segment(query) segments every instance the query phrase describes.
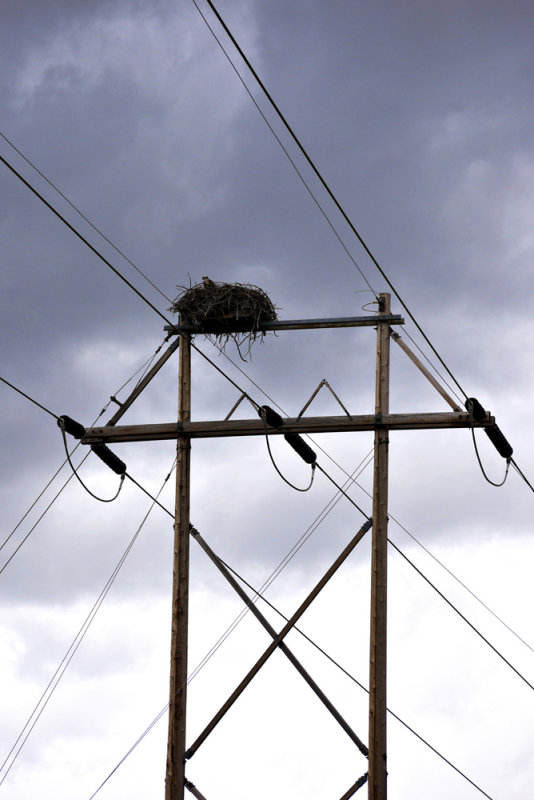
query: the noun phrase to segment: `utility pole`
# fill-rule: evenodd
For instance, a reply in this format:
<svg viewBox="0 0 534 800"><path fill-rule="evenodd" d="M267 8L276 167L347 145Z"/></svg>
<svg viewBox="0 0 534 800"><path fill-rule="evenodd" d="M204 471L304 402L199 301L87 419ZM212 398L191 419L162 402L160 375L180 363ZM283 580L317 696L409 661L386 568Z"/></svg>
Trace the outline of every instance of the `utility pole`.
<svg viewBox="0 0 534 800"><path fill-rule="evenodd" d="M389 430L383 423L384 416L389 414L390 330L388 322L377 322L377 334L375 400L376 422L374 444L373 508L371 572L370 655L369 690L369 749L368 800L387 800L386 731L387 631L387 544L388 470ZM390 294L379 294L379 316L390 316Z"/></svg>
<svg viewBox="0 0 534 800"><path fill-rule="evenodd" d="M186 434L180 434L177 438L176 485L175 510L173 576L169 723L166 776L165 800L184 800L185 768L187 673L188 629L189 568L190 486L190 437ZM178 424L190 421L191 415L191 343L189 334L180 333L179 357Z"/></svg>
<svg viewBox="0 0 534 800"><path fill-rule="evenodd" d="M265 419L231 419L238 402L224 420L191 421L191 337L198 333L221 333L216 324L170 326L167 330L179 337L178 422L116 426L117 421L176 349L176 342L163 354L143 382L121 406L106 426L87 429L66 417L67 430L87 445L103 445L114 442L177 440L176 491L174 535L170 699L165 800L184 800L185 789L201 800L205 797L185 776L185 760L192 757L274 651L281 649L364 755L368 755L368 771L344 793L342 800L350 798L368 780L368 800L387 800L386 728L387 557L388 453L390 431L482 427L504 458L511 456L511 449L489 413L474 399L469 400L466 414L428 372L411 350L390 327L404 324L402 317L390 313L390 294L382 293L379 297L379 314L362 317L276 321L259 325L260 332L273 331L377 326L376 353L375 414L351 415L335 395L346 414L337 416L282 418L277 423L267 424ZM197 531L190 526L190 447L192 438L280 435L300 440L303 433L374 431L374 474L372 522L369 518L278 634L257 611L256 616L273 637L271 644L190 747L186 750L186 714L189 566L189 536L193 536L249 607L254 606ZM365 746L282 640L372 525L370 644L369 747ZM389 414L390 336L395 341L452 408L452 412ZM316 391L302 410L307 408L316 395ZM271 417L279 416L271 409Z"/></svg>

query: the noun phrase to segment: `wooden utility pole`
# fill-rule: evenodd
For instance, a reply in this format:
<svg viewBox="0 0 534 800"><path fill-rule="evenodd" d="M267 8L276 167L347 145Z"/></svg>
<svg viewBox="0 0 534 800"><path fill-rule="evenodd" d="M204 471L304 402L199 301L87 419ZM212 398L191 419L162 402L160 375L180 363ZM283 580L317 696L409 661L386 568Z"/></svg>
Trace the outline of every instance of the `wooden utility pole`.
<svg viewBox="0 0 534 800"><path fill-rule="evenodd" d="M387 617L387 521L389 428L382 423L383 416L389 413L390 330L388 322L377 322L377 335L375 407L376 420L374 450L373 514L372 540L370 647L369 712L369 749L368 800L386 800L387 793L386 732L386 677ZM379 294L379 316L390 314L390 294Z"/></svg>
<svg viewBox="0 0 534 800"><path fill-rule="evenodd" d="M190 494L190 439L188 435L180 434L177 439L176 485L174 542L170 686L169 719L165 800L183 800L185 783L184 762L186 727L187 662L188 638L189 560ZM191 416L191 343L189 334L180 334L179 359L178 422L188 422Z"/></svg>
<svg viewBox="0 0 534 800"><path fill-rule="evenodd" d="M197 333L216 333L222 330L208 323L193 330L191 326L171 326L170 330L179 336L179 383L178 422L117 426L116 422L175 350L175 345L170 346L144 380L113 416L107 426L87 429L81 439L85 445L177 439L176 493L174 541L170 699L165 800L184 800L185 787L199 800L204 797L185 777L185 760L194 754L274 650L279 646L288 656L288 649L282 640L348 554L347 547L278 635L268 626L273 642L191 746L186 750L186 716L189 562L189 543L191 532L201 543L201 536L190 528L189 492L191 438L280 435L328 432L374 431L374 474L372 528L368 772L356 781L342 797L348 799L368 780L368 800L387 800L386 691L388 467L389 431L405 430L484 427L492 440L499 439L501 456L508 457L508 451L502 452L501 434L492 416L481 407L478 413L465 413L428 372L408 346L395 334L393 338L452 408L453 412L389 414L390 333L392 325L403 325L404 319L390 313L390 295L379 294L379 313L375 316L313 320L278 321L259 326L261 331L377 326L375 414L329 417L300 417L284 420L280 426L268 426L263 419L231 419L232 412L223 420L191 422L191 336ZM299 671L357 745L359 740L305 670L298 664ZM371 525L368 520L348 547L354 547ZM228 574L230 585L236 584ZM292 665L297 666L291 653Z"/></svg>

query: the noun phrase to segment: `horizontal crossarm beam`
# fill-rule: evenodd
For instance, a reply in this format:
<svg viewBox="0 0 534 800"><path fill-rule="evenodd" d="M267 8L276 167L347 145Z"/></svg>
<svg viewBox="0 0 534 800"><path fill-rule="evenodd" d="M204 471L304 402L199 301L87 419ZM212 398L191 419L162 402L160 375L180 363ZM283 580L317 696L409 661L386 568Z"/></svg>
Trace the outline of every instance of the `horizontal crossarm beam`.
<svg viewBox="0 0 534 800"><path fill-rule="evenodd" d="M426 413L374 415L339 416L287 418L281 428L267 427L261 419L180 422L138 425L112 426L88 428L81 441L85 444L176 439L183 434L192 438L204 438L234 436L269 435L278 435L287 433L314 434L328 432L372 431L379 425L387 426L391 430L407 430L453 428L484 427L494 424L494 418L488 414L483 420L474 420L469 414L461 412Z"/></svg>
<svg viewBox="0 0 534 800"><path fill-rule="evenodd" d="M404 319L399 315L380 316L368 315L361 317L352 317L292 320L278 320L270 322L260 322L255 330L260 332L293 330L356 327L367 327L374 326L379 322L386 322L392 325L404 325ZM199 325L168 325L163 327L165 331L178 334L184 332L195 334L238 332L245 332L251 330L250 322L242 322L233 319L226 321L220 321L208 320Z"/></svg>

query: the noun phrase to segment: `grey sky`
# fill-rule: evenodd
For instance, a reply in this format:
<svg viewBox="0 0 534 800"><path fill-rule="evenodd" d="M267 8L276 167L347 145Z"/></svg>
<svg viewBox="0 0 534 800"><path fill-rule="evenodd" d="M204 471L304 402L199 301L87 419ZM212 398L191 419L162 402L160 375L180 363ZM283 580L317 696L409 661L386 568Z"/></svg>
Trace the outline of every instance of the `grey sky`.
<svg viewBox="0 0 534 800"><path fill-rule="evenodd" d="M219 9L343 206L461 385L495 413L523 470L532 480L531 432L526 411L532 404L533 181L533 8L530 2L259 2L224 2ZM282 318L359 315L372 294L313 203L191 2L5 2L0 13L0 130L169 296L201 277L258 284L269 293ZM2 165L0 171L2 375L54 412L89 425L120 386L152 355L163 339L162 322ZM2 789L16 800L38 787L41 797L88 797L165 701L171 544L169 519L155 510L101 613L101 624L73 662L72 677L55 697ZM391 698L495 797L523 798L532 778L532 757L519 743L532 740L531 696L453 625L392 558ZM147 510L146 498L128 481L115 504L97 504L73 481L0 578L9 711L1 738L10 747L75 632ZM532 494L514 472L499 491L483 481L467 431L399 433L391 437L391 513L472 582L531 640L529 573ZM331 497L331 487L319 475L309 495L293 494L274 473L262 439L195 443L193 453L192 517L213 547L252 580L261 583ZM288 333L266 339L246 365L228 353L290 415L296 415L322 378L326 377L352 412L367 413L373 409L374 330ZM52 418L2 384L2 542L64 458L60 433ZM333 559L360 521L349 504L340 503L280 580L279 599L291 609ZM238 610L200 553L193 551L194 654L199 660ZM463 799L479 796L419 753L425 768L415 777L411 741L390 733L392 795L401 798L437 791ZM170 305L107 244L1 139L0 152L165 315ZM287 136L230 46L228 50L259 103L374 290L388 289ZM215 693L237 682L258 641L251 622L232 649L199 683L190 729L211 712ZM250 754L234 765L249 787L234 795L230 776L213 781L220 747L246 723L235 716L191 777L210 798L272 797L273 782L251 792L254 761ZM161 789L165 746L163 729L100 796L146 798L141 772ZM392 410L445 410L441 400L392 344ZM193 365L193 414L198 418L223 418L237 399L236 391L198 357ZM131 422L170 422L176 415L176 364L171 361L124 419ZM173 463L172 442L115 447L139 482L156 492ZM366 550L350 575L364 583L347 605L365 609L357 621L338 607L346 602L344 576L317 615L317 638L329 636L331 615L367 636ZM338 768L331 753L315 775L297 769L284 743L265 771L286 776L288 797L306 783L306 798L323 798L327 767L341 777L347 758L342 741ZM373 446L370 435L320 437L320 444L351 472ZM105 498L114 494L118 479L92 458L83 469L84 481ZM301 486L309 471L277 441L273 449L282 469ZM267 400L206 341L198 344L260 402ZM480 435L481 456L492 479L502 478L504 463ZM492 627L491 632L531 676L533 662ZM36 509L1 553L7 557L39 515ZM299 690L284 684L275 666L270 679L285 699ZM333 399L320 393L314 413L337 413ZM367 641L346 656L365 671ZM364 711L346 688L358 725L366 725ZM410 665L412 651L419 657L421 698ZM440 649L440 628L451 634L450 652ZM489 697L496 703L495 722L483 715ZM407 318L406 332L432 355ZM369 513L369 498L355 488L354 498ZM120 686L141 698L133 711ZM491 677L480 689L474 664ZM275 737L279 720L271 716L264 728ZM172 478L161 498L173 506ZM396 539L414 554L409 540L396 528ZM71 708L84 716L86 727L76 727ZM332 691L344 696L345 686L332 677ZM310 716L309 730L330 724ZM338 481L344 474L320 455ZM346 648L344 628L332 647ZM255 719L252 699L242 719ZM339 777L339 797L350 783ZM360 481L370 490L369 468ZM462 716L472 697L473 713Z"/></svg>

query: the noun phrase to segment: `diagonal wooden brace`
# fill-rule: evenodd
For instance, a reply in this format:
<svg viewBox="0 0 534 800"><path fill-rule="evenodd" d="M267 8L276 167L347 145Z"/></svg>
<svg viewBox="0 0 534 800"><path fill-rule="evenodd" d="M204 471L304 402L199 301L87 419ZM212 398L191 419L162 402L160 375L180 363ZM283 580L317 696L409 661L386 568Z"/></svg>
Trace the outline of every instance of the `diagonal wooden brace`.
<svg viewBox="0 0 534 800"><path fill-rule="evenodd" d="M194 797L198 800L207 800L200 792L193 783L186 779L184 781L184 785Z"/></svg>
<svg viewBox="0 0 534 800"><path fill-rule="evenodd" d="M360 788L367 782L368 777L368 773L366 773L358 779L347 791L339 800L349 800L358 790Z"/></svg>

